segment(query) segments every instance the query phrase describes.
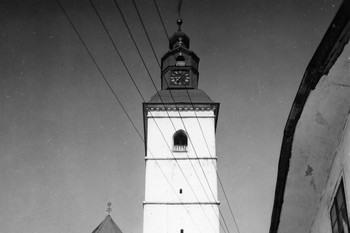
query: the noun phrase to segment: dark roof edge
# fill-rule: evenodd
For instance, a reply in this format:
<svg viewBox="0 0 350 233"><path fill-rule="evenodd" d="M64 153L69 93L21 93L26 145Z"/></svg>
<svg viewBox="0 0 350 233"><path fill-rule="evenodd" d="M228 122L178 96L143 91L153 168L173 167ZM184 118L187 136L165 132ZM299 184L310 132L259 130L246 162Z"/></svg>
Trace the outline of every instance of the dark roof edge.
<svg viewBox="0 0 350 233"><path fill-rule="evenodd" d="M321 42L307 67L300 85L295 98L285 126L279 160L274 202L273 207L269 233L277 233L278 230L284 197L285 188L288 174L292 147L295 129L311 90L313 90L322 76L328 74L328 72L342 52L350 37L350 0L344 0L330 25L327 30Z"/></svg>
<svg viewBox="0 0 350 233"><path fill-rule="evenodd" d="M108 220L110 220L113 228L114 230L114 232L121 233L122 233L122 232L115 222L114 221L110 215L107 215L103 221L96 227L92 233L98 233L102 230L103 230L104 225L106 224Z"/></svg>

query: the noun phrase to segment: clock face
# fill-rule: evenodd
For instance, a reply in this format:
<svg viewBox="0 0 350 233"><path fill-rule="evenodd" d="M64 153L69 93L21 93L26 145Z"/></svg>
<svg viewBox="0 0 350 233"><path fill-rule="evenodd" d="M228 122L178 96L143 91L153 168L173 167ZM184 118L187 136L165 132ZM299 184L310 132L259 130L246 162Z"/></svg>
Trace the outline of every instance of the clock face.
<svg viewBox="0 0 350 233"><path fill-rule="evenodd" d="M170 79L171 84L179 86L186 86L190 84L190 75L188 70L176 70L171 72Z"/></svg>

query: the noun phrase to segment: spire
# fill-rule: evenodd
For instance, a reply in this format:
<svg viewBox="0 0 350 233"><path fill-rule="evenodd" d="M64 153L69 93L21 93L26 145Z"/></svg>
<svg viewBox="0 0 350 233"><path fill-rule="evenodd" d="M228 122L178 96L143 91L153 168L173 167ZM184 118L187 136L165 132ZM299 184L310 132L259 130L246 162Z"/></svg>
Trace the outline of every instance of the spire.
<svg viewBox="0 0 350 233"><path fill-rule="evenodd" d="M178 29L174 34L169 40L169 49L173 50L174 49L181 46L182 47L186 47L184 48L189 49L190 41L189 37L181 30L181 26L183 22L183 21L180 17L177 21Z"/></svg>
<svg viewBox="0 0 350 233"><path fill-rule="evenodd" d="M162 90L171 89L198 89L198 75L199 77L198 68L199 58L194 52L189 49L190 42L190 38L182 31L183 20L180 18L176 21L178 29L170 38L169 41L169 51L162 57L161 66L161 82Z"/></svg>

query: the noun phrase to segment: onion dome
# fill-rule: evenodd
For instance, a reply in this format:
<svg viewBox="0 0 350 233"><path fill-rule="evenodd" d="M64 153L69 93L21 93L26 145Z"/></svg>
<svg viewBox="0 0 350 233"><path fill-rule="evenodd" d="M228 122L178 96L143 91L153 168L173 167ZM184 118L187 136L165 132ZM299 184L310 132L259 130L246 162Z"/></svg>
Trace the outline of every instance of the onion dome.
<svg viewBox="0 0 350 233"><path fill-rule="evenodd" d="M178 19L177 21L178 29L174 34L174 35L170 37L169 42L169 49L173 50L174 49L181 46L186 48L189 49L190 41L189 37L183 32L182 33L181 26L183 21L181 20L183 19Z"/></svg>

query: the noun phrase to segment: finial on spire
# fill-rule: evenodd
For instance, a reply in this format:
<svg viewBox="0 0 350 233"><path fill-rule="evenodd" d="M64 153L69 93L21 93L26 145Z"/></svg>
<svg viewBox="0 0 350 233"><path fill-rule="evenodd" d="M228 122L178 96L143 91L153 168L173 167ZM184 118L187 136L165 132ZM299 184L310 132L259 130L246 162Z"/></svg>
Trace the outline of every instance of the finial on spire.
<svg viewBox="0 0 350 233"><path fill-rule="evenodd" d="M178 31L181 31L181 26L183 22L181 18L180 17L177 21L178 29Z"/></svg>
<svg viewBox="0 0 350 233"><path fill-rule="evenodd" d="M109 216L112 211L112 208L111 207L112 203L110 202L108 202L107 205L107 210L106 211Z"/></svg>

